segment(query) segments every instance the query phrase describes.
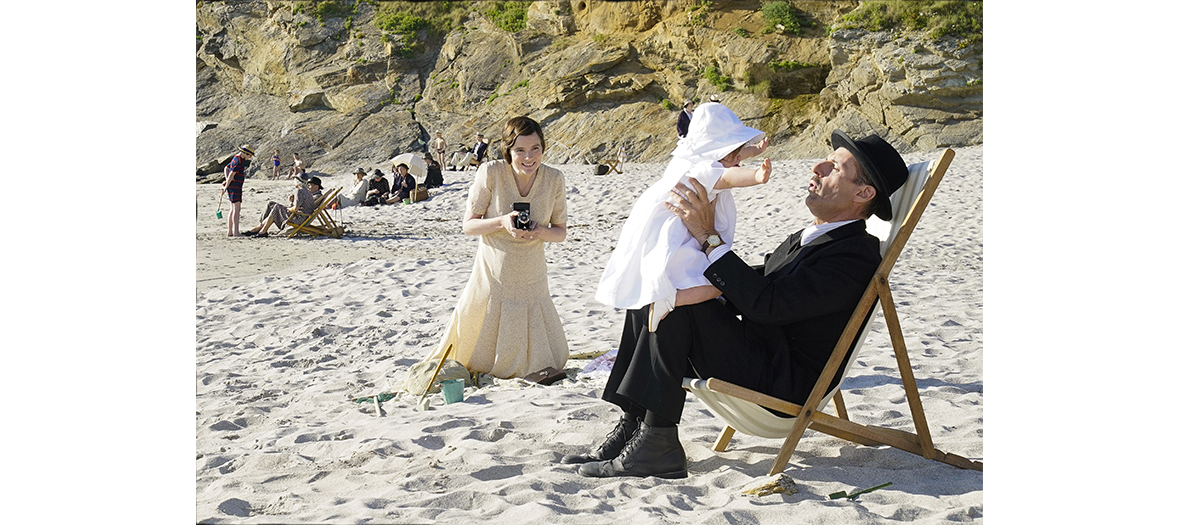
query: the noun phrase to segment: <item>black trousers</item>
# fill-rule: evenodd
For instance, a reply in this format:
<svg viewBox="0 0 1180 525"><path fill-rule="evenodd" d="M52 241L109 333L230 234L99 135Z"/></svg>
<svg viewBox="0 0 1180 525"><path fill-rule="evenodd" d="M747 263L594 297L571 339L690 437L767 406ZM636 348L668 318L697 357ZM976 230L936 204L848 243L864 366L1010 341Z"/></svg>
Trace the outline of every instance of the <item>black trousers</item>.
<svg viewBox="0 0 1180 525"><path fill-rule="evenodd" d="M760 342L746 336L743 323L717 300L710 300L700 304L677 307L659 323L657 332L651 333L647 328L648 306L635 310L628 310L617 356L601 398L619 406L626 412L636 414L649 411L661 419L675 423L680 421L686 396L681 384L685 377L716 378L759 391L768 391L773 378L769 352Z"/></svg>

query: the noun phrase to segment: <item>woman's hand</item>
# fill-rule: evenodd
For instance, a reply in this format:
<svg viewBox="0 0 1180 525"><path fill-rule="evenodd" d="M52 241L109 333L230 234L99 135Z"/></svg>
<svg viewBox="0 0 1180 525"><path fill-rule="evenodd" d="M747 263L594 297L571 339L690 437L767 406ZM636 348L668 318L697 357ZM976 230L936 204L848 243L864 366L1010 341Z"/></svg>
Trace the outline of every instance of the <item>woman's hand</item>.
<svg viewBox="0 0 1180 525"><path fill-rule="evenodd" d="M514 211L501 217L503 227L513 238L524 240L532 240L538 237L538 226L534 220L529 222L530 229L526 230L516 228L516 221L519 211Z"/></svg>
<svg viewBox="0 0 1180 525"><path fill-rule="evenodd" d="M474 214L468 216L463 223L463 232L468 235L484 235L503 230L510 234L514 239L529 240L538 239L547 242L564 242L567 232L565 224L551 224L547 226L538 225L534 220L531 230L521 230L514 227L514 222L518 212L514 211L501 216L485 219L482 215Z"/></svg>

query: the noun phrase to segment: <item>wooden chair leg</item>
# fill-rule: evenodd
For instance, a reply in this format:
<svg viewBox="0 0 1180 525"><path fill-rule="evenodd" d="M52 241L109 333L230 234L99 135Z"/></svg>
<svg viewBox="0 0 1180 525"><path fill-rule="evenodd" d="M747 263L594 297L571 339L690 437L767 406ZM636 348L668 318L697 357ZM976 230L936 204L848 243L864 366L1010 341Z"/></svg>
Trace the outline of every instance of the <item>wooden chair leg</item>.
<svg viewBox="0 0 1180 525"><path fill-rule="evenodd" d="M713 450L717 452L723 452L729 443L736 430L730 426L726 426L726 428L720 433L713 446Z"/></svg>
<svg viewBox="0 0 1180 525"><path fill-rule="evenodd" d="M833 397L832 401L835 406L838 417L845 420L849 420L846 408L842 396L842 392L837 388Z"/></svg>
<svg viewBox="0 0 1180 525"><path fill-rule="evenodd" d="M793 427L790 433L784 442L768 474L772 476L777 474L783 471L801 440L803 433L811 422L810 414L801 413L797 418Z"/></svg>
<svg viewBox="0 0 1180 525"><path fill-rule="evenodd" d="M934 459L937 452L933 444L928 425L920 399L897 313L888 283L879 283L879 296L883 313L891 339L900 374L916 431L922 448L923 454L927 459Z"/></svg>

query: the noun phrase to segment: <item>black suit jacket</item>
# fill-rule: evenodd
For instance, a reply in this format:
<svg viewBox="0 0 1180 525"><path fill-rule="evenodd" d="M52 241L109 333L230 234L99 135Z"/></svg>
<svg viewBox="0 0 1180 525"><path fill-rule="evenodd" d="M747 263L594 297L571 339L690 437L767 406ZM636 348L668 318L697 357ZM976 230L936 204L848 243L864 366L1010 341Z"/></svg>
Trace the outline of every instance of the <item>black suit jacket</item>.
<svg viewBox="0 0 1180 525"><path fill-rule="evenodd" d="M677 125L677 132L680 137L684 137L687 133L690 125L691 118L687 111L683 110L679 113Z"/></svg>
<svg viewBox="0 0 1180 525"><path fill-rule="evenodd" d="M763 267L751 267L730 251L706 269L705 276L722 292L727 304L741 314L747 342L765 350L772 377L768 394L800 404L805 402L851 315L881 261L879 240L866 231L864 221L856 221L826 233L805 247L800 247L801 231L792 235L773 252L767 255Z"/></svg>

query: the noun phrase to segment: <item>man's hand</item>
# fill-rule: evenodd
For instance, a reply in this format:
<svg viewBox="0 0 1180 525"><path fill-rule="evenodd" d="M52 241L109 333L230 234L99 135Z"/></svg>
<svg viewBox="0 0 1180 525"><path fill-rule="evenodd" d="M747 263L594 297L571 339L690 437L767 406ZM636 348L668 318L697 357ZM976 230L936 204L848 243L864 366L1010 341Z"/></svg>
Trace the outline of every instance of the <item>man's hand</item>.
<svg viewBox="0 0 1180 525"><path fill-rule="evenodd" d="M665 202L665 206L682 220L690 234L699 242L703 244L709 235L717 234L714 221L714 203L707 200L707 190L698 180L690 178L689 182L693 185L691 189L679 182L671 192L671 202Z"/></svg>

